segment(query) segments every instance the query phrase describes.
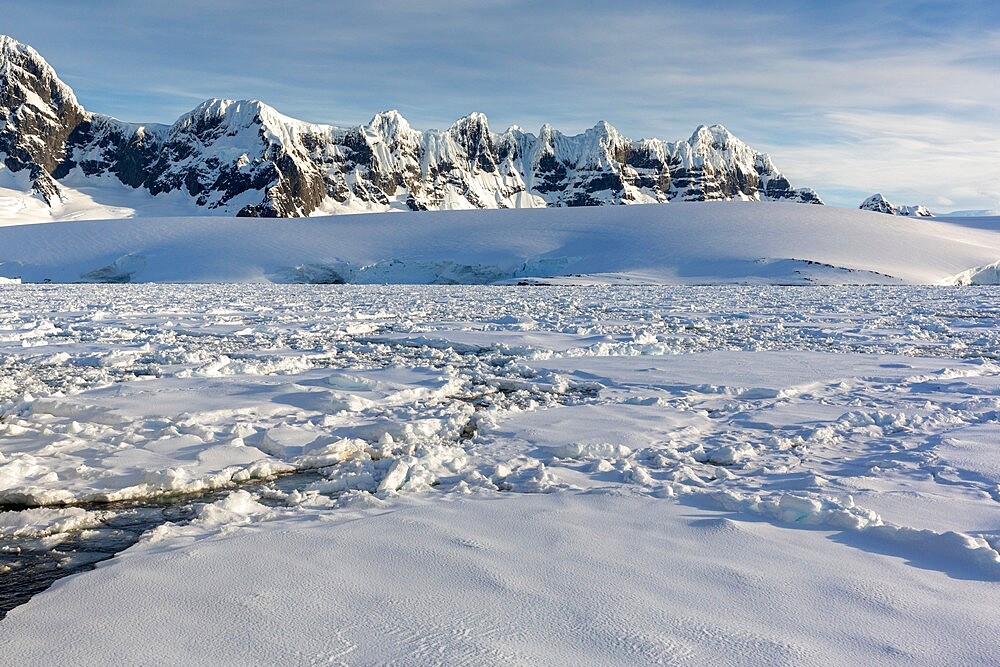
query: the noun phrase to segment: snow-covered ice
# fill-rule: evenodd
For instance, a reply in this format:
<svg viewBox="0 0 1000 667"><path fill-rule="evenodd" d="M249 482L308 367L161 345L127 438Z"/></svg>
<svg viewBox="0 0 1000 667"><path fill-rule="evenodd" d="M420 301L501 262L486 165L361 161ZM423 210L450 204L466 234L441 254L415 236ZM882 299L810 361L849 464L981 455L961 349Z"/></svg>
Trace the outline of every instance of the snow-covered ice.
<svg viewBox="0 0 1000 667"><path fill-rule="evenodd" d="M1000 257L1000 218L916 219L815 205L766 202L696 202L659 205L375 214L289 220L199 217L82 221L0 227L0 277L31 282L205 282L477 284L558 280L571 283L746 284L996 284Z"/></svg>
<svg viewBox="0 0 1000 667"><path fill-rule="evenodd" d="M30 566L28 544L40 544L58 559L62 546L113 533L118 503L172 498L191 507L190 514L150 529L139 542L88 572L67 578L8 613L0 625L0 653L19 664L141 662L151 656L164 663L516 663L991 664L1000 658L1000 310L995 287L845 287L838 288L606 286L573 287L294 285L23 285L0 286L0 502L0 566L9 577Z"/></svg>
<svg viewBox="0 0 1000 667"><path fill-rule="evenodd" d="M524 495L366 503L330 511L262 522L245 521L226 534L194 538L157 535L94 572L63 581L27 607L14 611L0 626L0 644L12 659L65 664L150 661L162 664L735 664L990 664L997 656L994 586L913 568L903 560L871 553L864 541L844 542L835 533L751 521L630 492L603 491L588 494ZM225 520L229 526L247 498L232 501Z"/></svg>

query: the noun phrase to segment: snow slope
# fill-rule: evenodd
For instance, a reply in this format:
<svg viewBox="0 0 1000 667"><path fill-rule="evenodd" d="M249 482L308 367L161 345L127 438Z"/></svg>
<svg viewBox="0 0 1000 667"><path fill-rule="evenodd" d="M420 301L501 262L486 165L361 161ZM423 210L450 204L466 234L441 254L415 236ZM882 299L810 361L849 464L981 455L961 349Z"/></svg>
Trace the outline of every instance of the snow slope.
<svg viewBox="0 0 1000 667"><path fill-rule="evenodd" d="M532 278L585 275L599 281L625 280L677 284L750 283L819 284L956 282L956 275L993 275L976 269L1000 260L1000 234L995 221L902 219L870 212L783 203L701 202L631 207L406 213L391 216L369 215L284 221L223 218L192 218L95 221L0 227L0 276L32 282L258 282L485 283Z"/></svg>

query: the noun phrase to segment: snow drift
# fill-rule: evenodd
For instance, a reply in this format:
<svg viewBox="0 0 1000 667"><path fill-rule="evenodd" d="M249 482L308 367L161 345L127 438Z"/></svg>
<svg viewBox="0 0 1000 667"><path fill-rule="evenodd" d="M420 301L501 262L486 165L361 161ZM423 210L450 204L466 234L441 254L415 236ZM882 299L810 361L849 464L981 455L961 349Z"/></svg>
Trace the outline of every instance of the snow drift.
<svg viewBox="0 0 1000 667"><path fill-rule="evenodd" d="M971 268L987 266L1000 259L1000 224L895 218L870 212L783 203L702 202L630 207L488 211L451 211L302 219L294 221L204 217L91 221L0 227L0 277L31 282L175 282L434 283L479 284L559 278L573 282L639 282L673 284L759 283L764 284L949 283Z"/></svg>

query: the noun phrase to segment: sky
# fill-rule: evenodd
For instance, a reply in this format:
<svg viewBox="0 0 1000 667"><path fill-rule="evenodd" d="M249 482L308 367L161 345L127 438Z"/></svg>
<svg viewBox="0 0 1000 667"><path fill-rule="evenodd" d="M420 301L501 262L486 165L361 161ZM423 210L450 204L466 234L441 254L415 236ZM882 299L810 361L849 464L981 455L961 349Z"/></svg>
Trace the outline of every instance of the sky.
<svg viewBox="0 0 1000 667"><path fill-rule="evenodd" d="M1000 4L993 0L694 2L647 1L397 0L382 1L174 0L158 4L113 0L0 0L0 31L36 48L53 66L87 109L135 122L169 122L210 97L262 100L289 116L315 122L350 126L366 122L378 111L396 108L418 129L443 128L472 111L486 112L494 131L516 124L534 132L545 122L574 135L605 119L630 138L686 139L699 124L720 123L755 148L769 153L794 186L814 187L828 204L854 207L875 191L900 204L924 204L939 212L961 209L1000 210Z"/></svg>

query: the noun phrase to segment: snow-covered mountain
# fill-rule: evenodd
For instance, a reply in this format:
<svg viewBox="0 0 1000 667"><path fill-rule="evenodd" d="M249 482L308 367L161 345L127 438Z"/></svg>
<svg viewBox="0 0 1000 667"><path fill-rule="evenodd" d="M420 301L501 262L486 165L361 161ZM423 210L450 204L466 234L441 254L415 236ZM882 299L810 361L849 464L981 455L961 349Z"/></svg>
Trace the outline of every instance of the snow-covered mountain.
<svg viewBox="0 0 1000 667"><path fill-rule="evenodd" d="M472 113L445 130L414 131L398 111L379 112L364 126L341 128L297 121L258 101L207 100L169 126L128 123L84 110L46 61L32 48L0 35L0 151L7 174L0 178L0 188L29 188L50 207L66 206L83 195L116 203L131 197L130 191L145 193L151 201L143 212L176 215L178 200L204 214L274 217L303 216L320 213L596 205L738 199L823 203L812 189L794 189L766 154L757 152L720 125L700 126L688 140L667 143L657 139L631 140L603 121L581 134L570 137L545 124L536 136L515 126L499 133L492 131L484 114ZM134 214L135 209L120 208L121 215ZM29 206L22 198L13 208Z"/></svg>
<svg viewBox="0 0 1000 667"><path fill-rule="evenodd" d="M35 192L48 203L57 196L59 189L51 175L59 166L65 154L65 147L71 132L89 116L79 104L71 89L58 79L54 71L34 50L6 36L0 36L0 153L5 167L12 172L28 171Z"/></svg>
<svg viewBox="0 0 1000 667"><path fill-rule="evenodd" d="M876 193L865 200L859 207L862 210L874 211L892 215L922 217L932 217L932 214L926 206L922 205L913 205L909 206L901 205L896 205L889 201L880 193Z"/></svg>

